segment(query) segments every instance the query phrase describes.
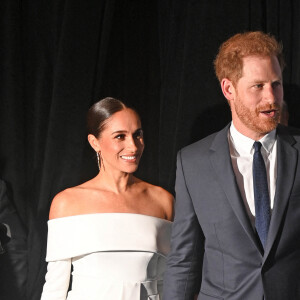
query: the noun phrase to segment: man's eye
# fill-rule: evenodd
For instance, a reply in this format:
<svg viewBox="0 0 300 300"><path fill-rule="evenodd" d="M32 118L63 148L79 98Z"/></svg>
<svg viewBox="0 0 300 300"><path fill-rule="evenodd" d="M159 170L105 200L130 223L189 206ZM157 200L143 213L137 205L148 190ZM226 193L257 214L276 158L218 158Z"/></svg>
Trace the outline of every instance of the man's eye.
<svg viewBox="0 0 300 300"><path fill-rule="evenodd" d="M281 86L281 82L277 81L272 83L273 88L280 86Z"/></svg>
<svg viewBox="0 0 300 300"><path fill-rule="evenodd" d="M259 89L261 89L263 86L263 84L256 84L255 87Z"/></svg>

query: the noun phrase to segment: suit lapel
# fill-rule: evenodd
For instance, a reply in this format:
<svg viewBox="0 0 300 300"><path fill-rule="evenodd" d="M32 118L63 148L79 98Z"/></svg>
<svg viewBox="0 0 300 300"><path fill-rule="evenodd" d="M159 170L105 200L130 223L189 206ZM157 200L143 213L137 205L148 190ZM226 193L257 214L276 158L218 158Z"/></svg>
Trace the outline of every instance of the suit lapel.
<svg viewBox="0 0 300 300"><path fill-rule="evenodd" d="M265 251L264 260L265 261L268 255L277 235L280 225L282 221L294 180L294 176L297 163L297 153L296 149L292 146L295 142L294 138L288 133L284 127L278 126L277 133L277 174L276 189L274 201L274 205L272 214L267 243Z"/></svg>
<svg viewBox="0 0 300 300"><path fill-rule="evenodd" d="M249 237L261 253L261 246L260 246L248 216L237 184L232 166L229 148L228 139L228 135L229 125L217 134L210 148L211 152L210 156L212 165L217 177L219 182L222 187L231 206L241 225Z"/></svg>

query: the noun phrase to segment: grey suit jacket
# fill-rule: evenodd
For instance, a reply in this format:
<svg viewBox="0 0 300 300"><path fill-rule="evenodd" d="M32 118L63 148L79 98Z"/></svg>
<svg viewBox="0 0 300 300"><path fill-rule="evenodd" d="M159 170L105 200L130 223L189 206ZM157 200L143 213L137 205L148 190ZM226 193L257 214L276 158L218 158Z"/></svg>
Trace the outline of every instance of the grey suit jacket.
<svg viewBox="0 0 300 300"><path fill-rule="evenodd" d="M233 300L265 300L293 300L300 299L300 162L300 131L278 125L277 131L277 174L276 190L272 215L266 248L264 253L252 227L241 197L236 181L232 167L227 137L229 125L221 131L206 138L179 151L177 163L175 216L173 227L171 244L172 248L168 258L164 284L164 300L194 300L194 295L199 293L198 300L224 299Z"/></svg>

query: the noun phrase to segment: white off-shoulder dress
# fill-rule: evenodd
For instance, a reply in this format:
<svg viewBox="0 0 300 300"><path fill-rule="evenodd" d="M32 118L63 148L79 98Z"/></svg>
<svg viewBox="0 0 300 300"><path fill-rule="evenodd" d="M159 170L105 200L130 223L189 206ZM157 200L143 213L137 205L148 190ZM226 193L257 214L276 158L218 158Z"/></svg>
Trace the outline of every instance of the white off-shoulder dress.
<svg viewBox="0 0 300 300"><path fill-rule="evenodd" d="M165 268L165 259L170 247L171 222L158 218L144 215L125 213L96 213L59 218L48 221L48 239L46 260L48 264L47 272L41 300L157 300L162 300L162 281ZM68 293L70 282L72 272L72 279L70 291Z"/></svg>

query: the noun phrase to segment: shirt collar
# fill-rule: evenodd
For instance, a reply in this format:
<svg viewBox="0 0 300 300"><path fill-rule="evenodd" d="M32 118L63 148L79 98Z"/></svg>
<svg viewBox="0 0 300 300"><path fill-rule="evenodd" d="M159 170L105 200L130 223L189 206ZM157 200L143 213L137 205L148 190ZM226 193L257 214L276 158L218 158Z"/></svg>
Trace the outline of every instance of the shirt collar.
<svg viewBox="0 0 300 300"><path fill-rule="evenodd" d="M255 140L252 139L247 137L239 132L235 127L233 123L234 122L231 122L230 131L230 138L233 145L235 149L240 155L243 154L252 154L253 152L253 145L255 141ZM276 129L274 129L263 137L259 141L268 154L269 155L272 151L274 144L276 140Z"/></svg>

